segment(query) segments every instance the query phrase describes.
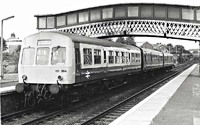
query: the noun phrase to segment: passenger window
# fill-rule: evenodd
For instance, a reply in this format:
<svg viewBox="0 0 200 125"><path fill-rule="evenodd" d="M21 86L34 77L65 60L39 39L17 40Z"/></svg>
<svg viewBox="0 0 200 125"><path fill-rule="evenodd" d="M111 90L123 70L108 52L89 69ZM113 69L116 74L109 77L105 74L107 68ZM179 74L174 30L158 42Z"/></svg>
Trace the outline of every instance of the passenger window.
<svg viewBox="0 0 200 125"><path fill-rule="evenodd" d="M104 51L104 62L105 64L107 59L105 58L107 58L106 55L106 51Z"/></svg>
<svg viewBox="0 0 200 125"><path fill-rule="evenodd" d="M75 51L75 60L76 64L80 64L80 52L78 48L76 48Z"/></svg>
<svg viewBox="0 0 200 125"><path fill-rule="evenodd" d="M92 65L92 49L86 48L83 49L84 61L84 65Z"/></svg>
<svg viewBox="0 0 200 125"><path fill-rule="evenodd" d="M40 47L42 48L38 48L37 51L36 64L39 65L47 65L49 60L49 48L45 47Z"/></svg>
<svg viewBox="0 0 200 125"><path fill-rule="evenodd" d="M117 50L115 53L115 62L116 64L120 63L120 59L119 52Z"/></svg>
<svg viewBox="0 0 200 125"><path fill-rule="evenodd" d="M130 63L131 61L131 53L128 53L128 57Z"/></svg>
<svg viewBox="0 0 200 125"><path fill-rule="evenodd" d="M101 50L95 49L94 50L94 64L101 64Z"/></svg>
<svg viewBox="0 0 200 125"><path fill-rule="evenodd" d="M113 64L114 62L114 58L113 51L109 51L109 64Z"/></svg>
<svg viewBox="0 0 200 125"><path fill-rule="evenodd" d="M129 63L130 58L130 54L127 52L126 53L126 63Z"/></svg>
<svg viewBox="0 0 200 125"><path fill-rule="evenodd" d="M125 53L123 52L121 52L122 56L122 63L125 63Z"/></svg>
<svg viewBox="0 0 200 125"><path fill-rule="evenodd" d="M35 54L35 49L33 48L24 48L23 51L22 56L22 60L21 64L24 65L33 65L34 61L34 58L33 58Z"/></svg>
<svg viewBox="0 0 200 125"><path fill-rule="evenodd" d="M132 53L131 54L131 62L134 63L135 62L135 58L134 55L136 54Z"/></svg>
<svg viewBox="0 0 200 125"><path fill-rule="evenodd" d="M59 47L54 47L52 50L52 57L51 64L54 65L60 65L60 64L64 65L66 60L66 48L64 47L57 46Z"/></svg>

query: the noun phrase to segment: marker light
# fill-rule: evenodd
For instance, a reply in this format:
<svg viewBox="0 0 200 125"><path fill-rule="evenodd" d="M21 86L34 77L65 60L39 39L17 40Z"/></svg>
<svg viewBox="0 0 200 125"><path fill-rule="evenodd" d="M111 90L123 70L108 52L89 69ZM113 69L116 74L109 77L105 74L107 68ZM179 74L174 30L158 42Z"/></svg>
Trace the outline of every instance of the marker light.
<svg viewBox="0 0 200 125"><path fill-rule="evenodd" d="M63 77L59 75L58 78L59 81L62 81L63 79Z"/></svg>
<svg viewBox="0 0 200 125"><path fill-rule="evenodd" d="M49 89L52 94L57 94L59 91L60 90L59 85L55 84L54 84L52 85L51 85Z"/></svg>
<svg viewBox="0 0 200 125"><path fill-rule="evenodd" d="M23 80L27 80L27 76L25 75L23 75L22 78Z"/></svg>
<svg viewBox="0 0 200 125"><path fill-rule="evenodd" d="M22 93L23 92L25 87L23 83L20 83L16 85L15 89L18 93Z"/></svg>

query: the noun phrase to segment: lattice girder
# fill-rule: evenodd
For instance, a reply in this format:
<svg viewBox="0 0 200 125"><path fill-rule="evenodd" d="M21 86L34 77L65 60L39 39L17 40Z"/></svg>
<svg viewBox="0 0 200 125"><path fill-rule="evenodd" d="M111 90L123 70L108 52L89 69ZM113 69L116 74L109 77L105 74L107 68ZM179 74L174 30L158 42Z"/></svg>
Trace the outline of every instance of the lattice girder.
<svg viewBox="0 0 200 125"><path fill-rule="evenodd" d="M74 33L80 35L88 36L93 37L101 37L118 36L123 35L121 36L132 35L139 35L150 36L165 37L176 38L185 39L196 40L200 40L200 24L192 23L173 22L169 21L149 20L119 20L115 21L109 21L93 23L75 26L56 29L57 30L69 33Z"/></svg>

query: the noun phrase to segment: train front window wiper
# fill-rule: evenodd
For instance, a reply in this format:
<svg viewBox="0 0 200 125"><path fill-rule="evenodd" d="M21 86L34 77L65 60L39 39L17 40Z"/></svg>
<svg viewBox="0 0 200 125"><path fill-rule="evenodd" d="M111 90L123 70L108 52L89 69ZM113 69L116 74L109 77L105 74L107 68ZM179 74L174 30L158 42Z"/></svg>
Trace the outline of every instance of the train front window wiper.
<svg viewBox="0 0 200 125"><path fill-rule="evenodd" d="M57 46L57 47L54 52L56 52L60 47L61 46Z"/></svg>
<svg viewBox="0 0 200 125"><path fill-rule="evenodd" d="M58 46L53 48L52 47L52 51L51 64L54 65L61 64L65 64L66 56L66 49L67 48Z"/></svg>

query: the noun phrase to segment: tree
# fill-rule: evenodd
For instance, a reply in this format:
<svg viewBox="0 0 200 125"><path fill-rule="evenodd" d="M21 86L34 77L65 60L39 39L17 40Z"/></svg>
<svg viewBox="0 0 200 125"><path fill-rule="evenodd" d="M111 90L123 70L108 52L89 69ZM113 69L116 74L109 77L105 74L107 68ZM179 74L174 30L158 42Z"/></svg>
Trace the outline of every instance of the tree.
<svg viewBox="0 0 200 125"><path fill-rule="evenodd" d="M167 46L172 47L174 46L170 43L168 44L167 45Z"/></svg>
<svg viewBox="0 0 200 125"><path fill-rule="evenodd" d="M177 53L182 54L185 49L184 46L180 45L175 45L174 48L175 53Z"/></svg>
<svg viewBox="0 0 200 125"><path fill-rule="evenodd" d="M122 37L118 37L116 41L117 43L121 43L124 44L125 43L125 39Z"/></svg>
<svg viewBox="0 0 200 125"><path fill-rule="evenodd" d="M7 48L6 40L4 38L3 40L3 50L4 52ZM1 41L1 36L0 38L0 43ZM0 46L1 48L1 43Z"/></svg>
<svg viewBox="0 0 200 125"><path fill-rule="evenodd" d="M15 66L15 71L13 72L17 73L18 71L18 67L19 57L21 49L21 45L18 45L16 49L15 50L12 55L13 55L13 58Z"/></svg>
<svg viewBox="0 0 200 125"><path fill-rule="evenodd" d="M113 43L113 39L112 38L108 38L105 40L112 41Z"/></svg>
<svg viewBox="0 0 200 125"><path fill-rule="evenodd" d="M132 45L136 45L136 43L134 37L127 37L125 41L125 44Z"/></svg>
<svg viewBox="0 0 200 125"><path fill-rule="evenodd" d="M173 52L173 46L170 42L168 45L167 43L167 48L171 54L172 50Z"/></svg>

